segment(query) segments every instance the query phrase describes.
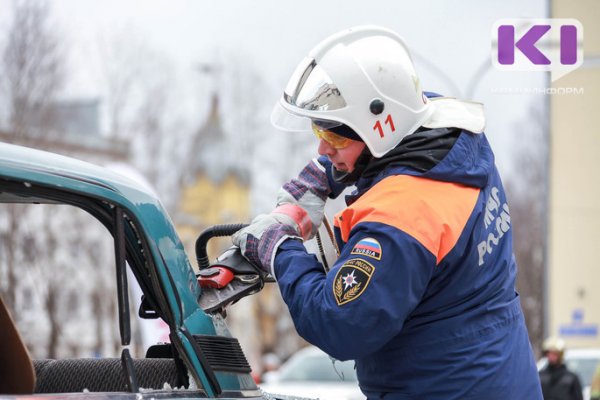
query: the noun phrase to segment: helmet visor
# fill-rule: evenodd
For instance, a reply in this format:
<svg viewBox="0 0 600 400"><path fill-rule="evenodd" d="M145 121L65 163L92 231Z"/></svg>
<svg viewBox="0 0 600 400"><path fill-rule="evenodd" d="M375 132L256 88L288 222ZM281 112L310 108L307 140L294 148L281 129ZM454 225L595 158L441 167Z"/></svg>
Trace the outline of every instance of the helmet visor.
<svg viewBox="0 0 600 400"><path fill-rule="evenodd" d="M340 109L346 107L347 103L336 86L327 74L316 62L313 58L305 58L296 69L288 83L281 99L275 106L271 114L271 123L277 128L285 131L296 132L312 132L311 124L315 121L322 129L328 129L343 125L339 122L327 120L317 120L303 115L303 110L310 111L328 111Z"/></svg>
<svg viewBox="0 0 600 400"><path fill-rule="evenodd" d="M346 102L337 87L333 82L325 71L311 58L305 58L300 64L292 76L284 92L283 98L286 103L290 105L304 110L317 111L327 111L340 109L346 106Z"/></svg>
<svg viewBox="0 0 600 400"><path fill-rule="evenodd" d="M290 132L312 132L312 124L314 123L323 129L330 129L343 125L339 122L330 120L312 119L308 117L292 113L281 104L281 102L277 102L272 110L270 118L271 124L277 129Z"/></svg>

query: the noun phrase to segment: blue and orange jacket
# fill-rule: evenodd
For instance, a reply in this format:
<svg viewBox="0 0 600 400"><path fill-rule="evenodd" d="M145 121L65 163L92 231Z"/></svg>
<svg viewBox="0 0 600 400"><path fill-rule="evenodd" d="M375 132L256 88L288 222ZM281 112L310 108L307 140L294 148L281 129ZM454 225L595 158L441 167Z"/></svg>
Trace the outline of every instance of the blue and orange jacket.
<svg viewBox="0 0 600 400"><path fill-rule="evenodd" d="M505 193L495 165L492 151L484 134L477 135L464 131L458 133L456 140L443 158L430 169L421 171L406 165L392 163L372 178L358 180L358 191L348 207L335 216L334 223L341 255L329 273L325 273L321 264L296 240L288 240L282 244L275 259L275 272L281 292L300 335L339 360L355 359L360 387L369 398L402 399L542 399L540 384L515 285L516 265L513 254L511 221Z"/></svg>

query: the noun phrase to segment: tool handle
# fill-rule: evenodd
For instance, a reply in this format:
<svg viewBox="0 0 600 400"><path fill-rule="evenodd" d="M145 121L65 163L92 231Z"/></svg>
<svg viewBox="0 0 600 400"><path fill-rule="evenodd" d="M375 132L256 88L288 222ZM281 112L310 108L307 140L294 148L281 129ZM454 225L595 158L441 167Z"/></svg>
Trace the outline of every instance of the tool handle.
<svg viewBox="0 0 600 400"><path fill-rule="evenodd" d="M196 258L197 260L199 269L201 270L209 267L209 260L207 252L207 244L210 239L214 237L230 236L239 230L249 225L247 224L225 224L221 225L216 225L208 228L201 233L197 239L195 245Z"/></svg>

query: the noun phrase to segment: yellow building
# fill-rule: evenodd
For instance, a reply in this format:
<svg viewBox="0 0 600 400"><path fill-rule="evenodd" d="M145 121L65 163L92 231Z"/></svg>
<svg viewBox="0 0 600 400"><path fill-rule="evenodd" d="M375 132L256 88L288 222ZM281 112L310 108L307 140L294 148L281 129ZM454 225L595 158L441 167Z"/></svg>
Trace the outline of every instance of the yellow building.
<svg viewBox="0 0 600 400"><path fill-rule="evenodd" d="M176 217L176 227L189 255L195 254L194 244L199 234L205 229L216 224L248 223L251 219L250 202L250 178L245 167L249 164L248 160L238 160L232 152L220 119L218 98L214 96L207 121L198 133L196 142L191 146L187 172L184 180L182 193ZM233 334L238 337L254 373L260 373L262 369L262 354L282 347L291 352L301 346L302 342L295 330L275 284L267 284L259 294L242 299L227 311L227 323ZM212 260L232 244L230 238L211 239L208 244L208 254Z"/></svg>
<svg viewBox="0 0 600 400"><path fill-rule="evenodd" d="M247 223L249 219L249 195L250 191L248 174L243 167L244 163L234 158L228 150L229 143L221 125L218 97L214 95L207 121L197 134L195 142L191 145L176 222L177 230L183 241L189 255L195 254L194 248L195 240L204 229L217 224ZM229 239L215 239L210 241L208 251L212 259L232 243Z"/></svg>
<svg viewBox="0 0 600 400"><path fill-rule="evenodd" d="M600 24L600 3L596 0L556 0L551 2L551 18L574 18L581 22L583 29L584 62L581 67L556 81L552 88L574 88L577 92L567 95L553 94L549 96L551 117L550 147L549 212L546 331L548 335L559 335L565 338L571 347L600 346L600 262L595 250L600 243L600 166L598 162L600 154Z"/></svg>

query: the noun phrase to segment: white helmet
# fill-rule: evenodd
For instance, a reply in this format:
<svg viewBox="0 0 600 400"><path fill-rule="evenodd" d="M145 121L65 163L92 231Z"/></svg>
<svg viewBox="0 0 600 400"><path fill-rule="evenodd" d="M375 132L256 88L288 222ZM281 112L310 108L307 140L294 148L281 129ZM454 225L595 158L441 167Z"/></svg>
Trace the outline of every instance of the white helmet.
<svg viewBox="0 0 600 400"><path fill-rule="evenodd" d="M564 340L558 337L552 336L549 337L544 340L543 344L542 348L544 352L550 351L554 351L562 353L564 352L566 348L566 344Z"/></svg>
<svg viewBox="0 0 600 400"><path fill-rule="evenodd" d="M440 120L440 115L434 116L436 107L424 94L407 48L401 37L392 31L377 26L363 26L349 29L330 36L316 46L296 69L271 116L272 123L277 127L285 130L296 131L308 129L307 119L318 121L318 125L324 128L346 125L356 132L366 144L373 156L381 157L399 144L403 138L432 120L437 122L428 127L457 126Z"/></svg>

